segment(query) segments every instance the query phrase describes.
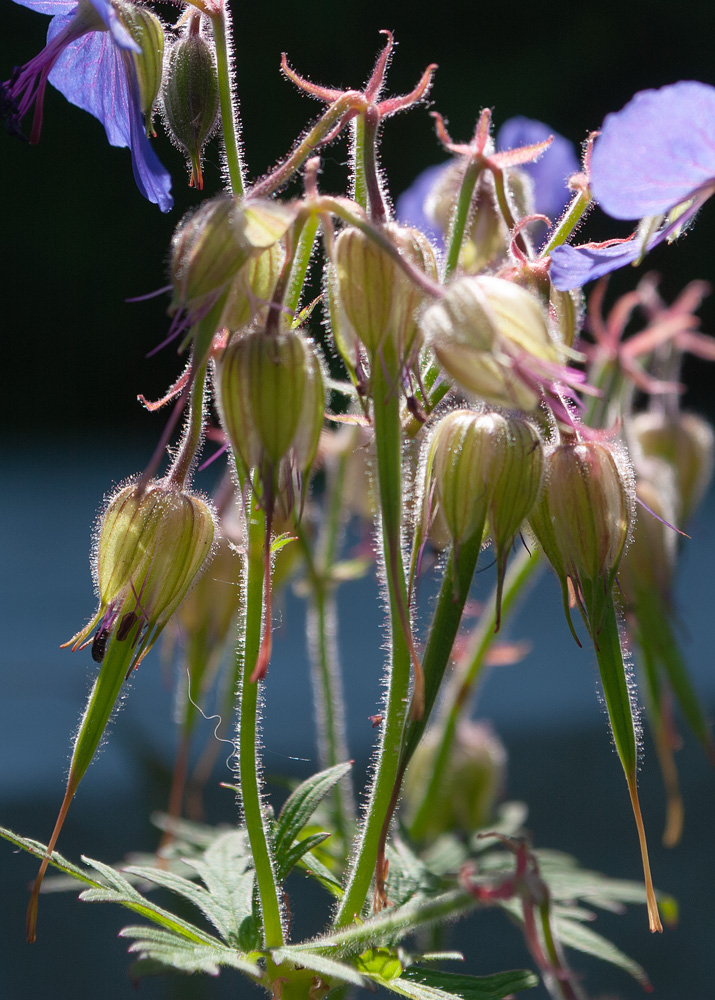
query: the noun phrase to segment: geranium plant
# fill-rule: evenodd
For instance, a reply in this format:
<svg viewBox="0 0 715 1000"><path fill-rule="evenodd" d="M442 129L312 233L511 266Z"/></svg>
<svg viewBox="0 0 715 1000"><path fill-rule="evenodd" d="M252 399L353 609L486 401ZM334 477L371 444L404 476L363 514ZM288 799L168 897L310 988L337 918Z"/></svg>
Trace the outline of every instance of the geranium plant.
<svg viewBox="0 0 715 1000"><path fill-rule="evenodd" d="M700 332L696 312L706 288L695 281L668 305L649 274L603 316L604 284L583 287L681 234L715 189L715 88L690 81L639 94L585 141L583 154L540 122L512 118L493 137L492 112L477 109L474 137L458 143L433 111L445 158L395 203L379 161L380 136L395 113L424 108L436 67L428 65L410 93L391 97L386 80L394 40L387 30L371 76L362 88L336 90L306 80L283 55L285 78L324 105L274 170L255 179L244 161L233 74L231 18L224 0L182 2L174 25L133 0L17 0L51 19L46 47L2 84L2 109L10 131L39 142L47 85L103 122L110 144L129 147L138 191L166 213L182 168L161 164L151 144L159 121L186 159L189 184L204 189L203 150L218 135L225 183L177 223L170 251L165 350L178 350L183 367L163 399L146 407L169 412L150 464L110 496L98 522L92 560L99 607L67 645L84 651L97 674L75 737L69 774L56 825L47 844L1 831L41 862L27 910L27 940L41 934L40 893L49 867L80 882L84 900L116 902L143 918L122 930L135 957L133 977L163 972L243 974L275 998L310 1000L364 986L420 1000L509 997L542 981L554 998L585 997L589 987L570 971L567 949L581 949L622 966L648 987L646 972L582 922L588 907L645 902L650 931L661 932L675 905L655 889L637 783L641 703L656 744L668 799L666 841L677 844L684 819L671 738L674 701L711 759L715 748L673 628L672 586L682 533L707 488L713 465L713 432L705 420L680 410L682 355L714 360L715 342ZM530 844L523 808L499 802L503 750L498 739L468 717L472 694L525 585L547 566L557 575L573 642L593 649L642 860L643 885L616 882ZM128 678L161 635L187 663L180 750L161 840L153 861L119 868L85 858L78 865L56 851L63 824ZM271 684L274 593L290 580L306 595L320 769L276 808L265 788L260 737L261 689ZM340 585L372 570L382 583L385 611L384 693L368 787L355 798L345 732L335 594ZM462 956L432 947L426 930L485 906L503 908L522 928L534 968L473 977L441 967ZM224 780L235 788L237 807L230 830L186 821L212 763L212 743L192 776L187 772L197 712L228 658L219 727L236 749ZM285 880L297 868L325 890L324 930L310 941L292 940ZM572 245L575 231L593 205L635 226L629 238ZM321 190L321 156L340 142L349 144L351 171L345 192ZM214 498L199 495L192 482L207 439L227 473ZM476 623L464 615L479 561L496 562L496 584ZM350 559L344 542L348 522L374 543L369 555ZM182 896L179 913L154 902L148 885ZM434 606L426 610L417 592L426 577L438 588Z"/></svg>

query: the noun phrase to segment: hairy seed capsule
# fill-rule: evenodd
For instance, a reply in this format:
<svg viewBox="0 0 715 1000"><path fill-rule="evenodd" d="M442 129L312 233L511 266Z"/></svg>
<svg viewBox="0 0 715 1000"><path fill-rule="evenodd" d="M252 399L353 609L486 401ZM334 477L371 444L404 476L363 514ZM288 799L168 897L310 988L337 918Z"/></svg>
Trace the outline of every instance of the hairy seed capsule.
<svg viewBox="0 0 715 1000"><path fill-rule="evenodd" d="M176 42L169 55L163 94L163 104L171 136L186 154L191 167L190 186L203 189L201 162L204 145L213 132L217 122L219 107L219 86L214 49L200 31L200 17L192 22L189 32Z"/></svg>

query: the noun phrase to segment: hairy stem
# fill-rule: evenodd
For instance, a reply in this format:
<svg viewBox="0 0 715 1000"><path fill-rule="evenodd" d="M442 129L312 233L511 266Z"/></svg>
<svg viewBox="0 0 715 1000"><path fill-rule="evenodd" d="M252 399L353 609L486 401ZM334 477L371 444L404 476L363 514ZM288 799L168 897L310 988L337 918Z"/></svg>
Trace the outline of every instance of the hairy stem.
<svg viewBox="0 0 715 1000"><path fill-rule="evenodd" d="M221 124L227 168L232 193L239 197L243 196L245 188L244 167L241 154L238 103L234 91L231 52L232 48L230 11L227 4L221 4L219 9L209 13L211 21L215 44L219 87L219 99L221 118Z"/></svg>
<svg viewBox="0 0 715 1000"><path fill-rule="evenodd" d="M257 507L254 496L246 499L247 538L245 604L242 614L242 642L236 655L241 659L241 685L238 745L239 779L243 811L254 861L258 891L263 919L264 942L267 948L278 947L284 943L280 906L265 812L262 804L260 781L262 767L258 752L258 682L250 682L259 657L263 611L265 512Z"/></svg>

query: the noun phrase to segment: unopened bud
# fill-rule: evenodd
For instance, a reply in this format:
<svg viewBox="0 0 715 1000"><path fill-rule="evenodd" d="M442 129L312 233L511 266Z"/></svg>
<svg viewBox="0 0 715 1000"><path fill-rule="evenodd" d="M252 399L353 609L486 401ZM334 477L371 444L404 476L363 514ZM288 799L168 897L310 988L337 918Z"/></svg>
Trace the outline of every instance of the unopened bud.
<svg viewBox="0 0 715 1000"><path fill-rule="evenodd" d="M284 331L268 336L260 329L233 339L218 362L216 384L219 409L223 426L237 455L247 470L257 468L274 488L277 483L278 465L290 455L301 474L308 471L316 454L324 412L324 390L320 363L312 347L296 332Z"/></svg>
<svg viewBox="0 0 715 1000"><path fill-rule="evenodd" d="M189 308L207 301L224 291L242 266L253 256L257 256L284 236L295 216L295 209L288 205L261 199L243 201L228 195L220 195L200 205L198 210L180 224L173 238L171 272L174 288L174 308Z"/></svg>
<svg viewBox="0 0 715 1000"><path fill-rule="evenodd" d="M458 831L471 834L493 822L495 803L503 787L507 757L503 743L487 724L462 720L457 729L449 767L438 789L425 828L419 832L424 839L433 840L442 833ZM413 755L404 783L404 798L408 819L413 818L421 802L440 748L440 735L434 730L429 730Z"/></svg>
<svg viewBox="0 0 715 1000"><path fill-rule="evenodd" d="M488 521L498 565L497 617L498 621L502 585L509 552L517 535L536 502L541 487L543 468L543 450L539 434L529 422L521 418L504 416L498 413L479 413L460 409L449 414L438 425L432 440L427 466L433 477L442 512L455 546L471 538L478 532L483 536Z"/></svg>
<svg viewBox="0 0 715 1000"><path fill-rule="evenodd" d="M658 458L642 462L636 489L636 497L643 506L633 533L633 537L620 563L618 578L620 586L630 607L637 607L640 595L645 589L658 592L668 605L670 598L671 585L677 557L677 534L672 526L677 519L677 496L672 468Z"/></svg>
<svg viewBox="0 0 715 1000"><path fill-rule="evenodd" d="M536 385L538 378L526 378L529 358L538 363L554 364L559 362L559 352L549 333L543 308L537 298L525 289L505 279L484 276L460 278L448 286L443 297L428 307L423 314L421 324L426 339L430 342L441 365L462 387L490 404L529 411L535 408L540 398Z"/></svg>
<svg viewBox="0 0 715 1000"><path fill-rule="evenodd" d="M139 5L123 0L116 0L113 4L123 25L140 48L140 53L131 53L136 72L139 90L140 108L145 117L147 135L152 136L156 134L153 124L153 113L162 83L165 40L164 28L160 20L148 7Z"/></svg>
<svg viewBox="0 0 715 1000"><path fill-rule="evenodd" d="M629 438L633 443L635 455L659 458L668 463L674 471L679 502L677 516L685 525L702 501L712 477L715 452L715 437L712 426L701 417L690 413L678 413L672 416L654 411L647 411L634 416L629 423Z"/></svg>
<svg viewBox="0 0 715 1000"><path fill-rule="evenodd" d="M71 641L77 649L100 621L98 660L109 633L116 630L117 640L131 639L133 645L138 645L138 658L146 653L183 600L209 555L214 539L214 515L205 502L164 480L143 485L132 483L122 488L110 500L100 523L94 559L94 573L99 594L99 608L92 622Z"/></svg>
<svg viewBox="0 0 715 1000"><path fill-rule="evenodd" d="M631 472L624 454L599 441L567 442L556 447L547 457L545 489L528 520L544 552L559 576L565 594L568 580L573 583L578 601L592 635L599 631L606 599L610 592L634 516L634 498ZM584 599L584 587L590 592Z"/></svg>
<svg viewBox="0 0 715 1000"><path fill-rule="evenodd" d="M335 244L335 266L337 298L348 323L371 357L375 356L388 337L392 340L397 357L405 364L415 347L418 331L416 312L426 295L377 244L360 230L349 228L340 233ZM437 266L433 248L425 236L417 230L391 225L384 228L384 232L411 265L436 280Z"/></svg>
<svg viewBox="0 0 715 1000"><path fill-rule="evenodd" d="M214 51L212 46L202 34L200 17L196 15L189 28L189 32L178 40L169 54L166 78L163 93L163 103L171 135L187 156L191 169L190 185L203 189L203 180L201 164L203 147L213 132L217 122L219 109L219 84Z"/></svg>

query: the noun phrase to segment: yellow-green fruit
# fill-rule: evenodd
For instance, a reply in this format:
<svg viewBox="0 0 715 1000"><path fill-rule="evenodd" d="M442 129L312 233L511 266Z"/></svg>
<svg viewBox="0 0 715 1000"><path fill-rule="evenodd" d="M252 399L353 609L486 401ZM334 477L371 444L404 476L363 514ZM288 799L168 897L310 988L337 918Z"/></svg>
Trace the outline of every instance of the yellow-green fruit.
<svg viewBox="0 0 715 1000"><path fill-rule="evenodd" d="M418 332L416 313L426 294L377 243L358 229L349 228L341 232L335 243L334 258L337 300L349 326L371 356L375 356L389 336L398 358L404 361L413 349ZM390 225L384 228L384 234L411 265L432 279L437 280L437 266L433 248L425 236L416 230Z"/></svg>
<svg viewBox="0 0 715 1000"><path fill-rule="evenodd" d="M315 458L324 411L324 390L320 363L312 347L296 332L284 331L268 336L261 330L254 330L236 338L229 344L217 366L217 393L222 422L234 450L246 468L263 468L266 462L273 470L291 452L300 471L306 470Z"/></svg>
<svg viewBox="0 0 715 1000"><path fill-rule="evenodd" d="M610 446L597 441L561 444L549 454L547 464L547 483L541 500L530 517L530 523L547 556L557 570L576 580L595 581L613 576L623 553L633 516L632 481L623 459Z"/></svg>
<svg viewBox="0 0 715 1000"><path fill-rule="evenodd" d="M294 207L267 200L243 200L223 194L203 203L195 212L180 223L175 233L172 244L171 274L174 288L173 306L185 308L224 291L245 263L279 241L285 235L295 216Z"/></svg>
<svg viewBox="0 0 715 1000"><path fill-rule="evenodd" d="M431 345L441 365L463 388L475 394L489 404L528 411L533 410L539 401L538 378L524 378L521 373L544 363L549 365L559 363L559 351L549 332L544 311L538 299L527 290L505 279L485 276L460 278L448 286L443 297L428 307L423 314L421 324L425 338Z"/></svg>
<svg viewBox="0 0 715 1000"><path fill-rule="evenodd" d="M202 500L160 480L143 488L135 484L124 487L110 501L101 523L96 549L96 575L100 598L100 609L121 603L123 611L133 611L151 628L161 629L183 600L211 550L214 536L214 517L209 507Z"/></svg>

